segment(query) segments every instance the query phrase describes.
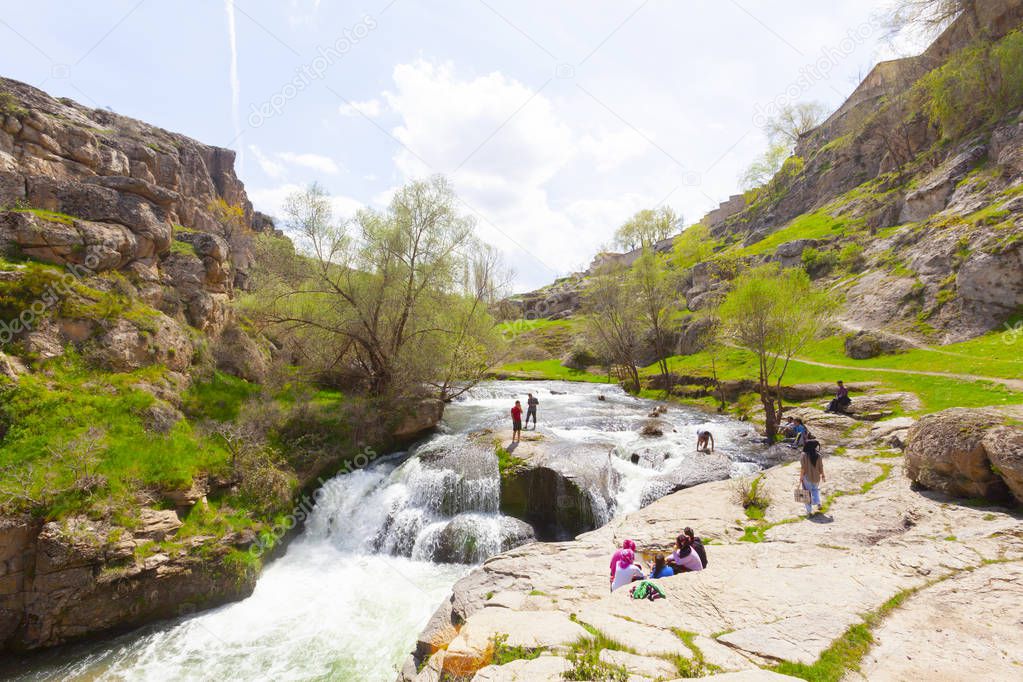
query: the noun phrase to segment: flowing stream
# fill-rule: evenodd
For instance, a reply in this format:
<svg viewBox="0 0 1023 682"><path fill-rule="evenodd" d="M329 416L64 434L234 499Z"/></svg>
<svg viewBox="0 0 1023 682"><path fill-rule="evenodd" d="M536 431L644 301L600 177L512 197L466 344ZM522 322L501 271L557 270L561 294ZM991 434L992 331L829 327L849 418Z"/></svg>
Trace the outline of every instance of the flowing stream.
<svg viewBox="0 0 1023 682"><path fill-rule="evenodd" d="M607 515L620 515L638 509L651 480L696 458L694 433L703 426L713 431L718 450L732 457L732 475L755 471L756 465L743 463L750 427L727 419L674 405L660 418L665 435L651 439L638 433L655 403L626 396L617 386L561 382L491 382L477 387L447 408L440 433L406 453L388 455L355 472L332 478L324 487L301 535L263 572L251 596L239 602L102 641L69 647L30 658L0 672L21 680L393 680L422 628L456 581L485 558L522 542L529 527L499 513L500 481L493 451L467 435L481 429L510 429L508 411L515 398L524 401L528 390L540 399L539 429L562 447L605 448L620 479Z"/></svg>

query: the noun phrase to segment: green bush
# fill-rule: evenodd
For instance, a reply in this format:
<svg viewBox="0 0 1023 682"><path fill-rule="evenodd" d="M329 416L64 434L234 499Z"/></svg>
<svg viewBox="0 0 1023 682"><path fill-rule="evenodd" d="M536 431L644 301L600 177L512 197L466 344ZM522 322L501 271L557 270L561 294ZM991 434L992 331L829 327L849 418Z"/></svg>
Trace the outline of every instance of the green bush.
<svg viewBox="0 0 1023 682"><path fill-rule="evenodd" d="M838 264L845 270L851 273L856 273L861 271L865 264L865 259L863 255L864 248L859 244L854 242L845 245L840 251L838 257Z"/></svg>
<svg viewBox="0 0 1023 682"><path fill-rule="evenodd" d="M979 41L957 53L942 66L930 72L918 81L913 92L919 106L939 128L946 139L957 139L979 126L996 121L1023 106L1023 31L1017 30L996 42Z"/></svg>
<svg viewBox="0 0 1023 682"><path fill-rule="evenodd" d="M812 277L817 277L826 274L835 266L839 259L839 255L834 251L830 250L826 251L820 251L812 247L804 249L801 258L803 267L808 274Z"/></svg>

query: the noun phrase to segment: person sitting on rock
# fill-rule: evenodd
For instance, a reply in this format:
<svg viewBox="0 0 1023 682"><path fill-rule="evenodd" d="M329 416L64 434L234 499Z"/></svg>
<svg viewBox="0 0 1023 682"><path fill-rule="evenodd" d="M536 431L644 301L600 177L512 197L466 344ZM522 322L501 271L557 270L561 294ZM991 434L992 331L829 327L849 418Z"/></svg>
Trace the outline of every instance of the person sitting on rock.
<svg viewBox="0 0 1023 682"><path fill-rule="evenodd" d="M795 430L795 421L793 417L790 416L785 418L785 423L781 426L780 431L783 437L790 440L794 438L796 433Z"/></svg>
<svg viewBox="0 0 1023 682"><path fill-rule="evenodd" d="M837 383L838 388L834 399L830 401L826 411L834 413L844 413L846 409L851 403L848 393L848 389L844 385L843 381L839 380Z"/></svg>
<svg viewBox="0 0 1023 682"><path fill-rule="evenodd" d="M802 448L809 435L809 432L802 419L798 417L794 418L795 425L793 428L794 436L792 445L797 448Z"/></svg>
<svg viewBox="0 0 1023 682"><path fill-rule="evenodd" d="M654 565L648 577L650 579L659 579L674 576L674 571L666 562L666 558L663 553L658 553L655 557Z"/></svg>
<svg viewBox="0 0 1023 682"><path fill-rule="evenodd" d="M624 550L617 567L611 586L611 590L613 591L636 580L642 580L645 576L641 567L635 563L635 553L631 550Z"/></svg>
<svg viewBox="0 0 1023 682"><path fill-rule="evenodd" d="M708 562L705 548L700 537L696 537L692 528L690 527L684 527L683 534L689 538L690 544L700 559L703 568L707 568Z"/></svg>
<svg viewBox="0 0 1023 682"><path fill-rule="evenodd" d="M632 539L627 539L623 541L621 548L616 550L611 558L610 567L610 581L613 583L615 575L619 562L626 551L630 551L635 552L636 548L636 544Z"/></svg>
<svg viewBox="0 0 1023 682"><path fill-rule="evenodd" d="M714 451L714 438L710 431L706 429L699 429L697 432L697 452L701 452L710 453Z"/></svg>
<svg viewBox="0 0 1023 682"><path fill-rule="evenodd" d="M675 574L686 572L690 572L703 570L703 565L698 554L693 549L692 542L688 536L683 533L676 538L676 550L671 556L668 561L668 565L671 566Z"/></svg>

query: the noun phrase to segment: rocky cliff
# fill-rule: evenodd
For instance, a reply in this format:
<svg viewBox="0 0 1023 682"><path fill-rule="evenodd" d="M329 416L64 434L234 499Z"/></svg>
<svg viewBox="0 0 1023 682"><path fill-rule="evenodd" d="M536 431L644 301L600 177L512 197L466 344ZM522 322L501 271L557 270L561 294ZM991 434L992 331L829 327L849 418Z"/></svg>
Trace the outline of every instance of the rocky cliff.
<svg viewBox="0 0 1023 682"><path fill-rule="evenodd" d="M1015 70L1023 56L1023 2L1017 0L977 3L979 29L965 16L955 21L922 55L878 64L832 116L800 139L791 158L766 186L730 198L703 219L714 254L682 269L679 295L690 311L705 308L742 268L773 260L787 267L804 267L822 287L844 297L843 320L850 329L887 330L922 341L944 344L967 339L1000 327L1023 306L1023 105ZM510 301L520 316L559 319L579 312L592 269ZM594 264L631 265L636 253L601 255ZM672 245L658 244L658 251L669 252Z"/></svg>

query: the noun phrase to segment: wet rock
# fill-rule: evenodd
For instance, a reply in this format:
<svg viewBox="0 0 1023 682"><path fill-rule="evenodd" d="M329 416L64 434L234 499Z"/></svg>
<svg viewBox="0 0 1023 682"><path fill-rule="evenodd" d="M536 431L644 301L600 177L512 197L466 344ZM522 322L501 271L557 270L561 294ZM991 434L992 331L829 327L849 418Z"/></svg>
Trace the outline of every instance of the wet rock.
<svg viewBox="0 0 1023 682"><path fill-rule="evenodd" d="M641 497L641 506L646 506L667 495L681 490L712 481L724 480L729 478L732 464L730 459L723 454L701 454L687 459L674 469L659 475L647 482L643 489Z"/></svg>
<svg viewBox="0 0 1023 682"><path fill-rule="evenodd" d="M442 563L453 563L472 564L480 562L497 552L503 552L536 540L533 528L528 524L515 518L500 517L496 548L491 546L492 538L488 536L491 530L486 523L481 523L481 519L475 515L463 515L455 518L447 524L437 540L433 554L433 560Z"/></svg>

